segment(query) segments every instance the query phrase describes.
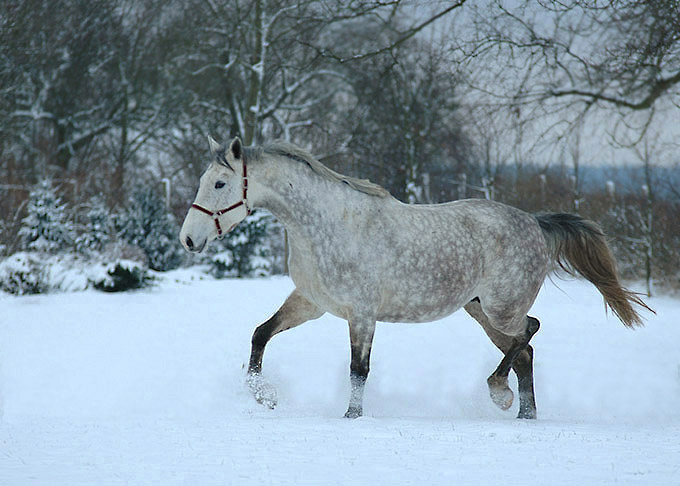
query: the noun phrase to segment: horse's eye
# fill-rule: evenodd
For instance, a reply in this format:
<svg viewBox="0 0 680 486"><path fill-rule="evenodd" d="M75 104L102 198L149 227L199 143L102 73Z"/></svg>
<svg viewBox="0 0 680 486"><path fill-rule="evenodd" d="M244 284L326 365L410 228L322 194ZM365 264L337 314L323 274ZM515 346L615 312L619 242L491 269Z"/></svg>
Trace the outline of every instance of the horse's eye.
<svg viewBox="0 0 680 486"><path fill-rule="evenodd" d="M219 189L225 186L225 182L221 181L217 181L215 184L215 188L218 189Z"/></svg>

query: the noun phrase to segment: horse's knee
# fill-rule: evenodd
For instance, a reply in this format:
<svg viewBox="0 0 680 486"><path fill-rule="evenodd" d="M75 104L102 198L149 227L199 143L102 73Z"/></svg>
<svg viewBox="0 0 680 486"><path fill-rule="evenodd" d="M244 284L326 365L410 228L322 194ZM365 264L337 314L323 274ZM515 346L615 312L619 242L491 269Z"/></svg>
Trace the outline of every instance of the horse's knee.
<svg viewBox="0 0 680 486"><path fill-rule="evenodd" d="M370 359L375 323L369 329L364 331L357 331L350 326L350 337L351 357L350 370L352 375L367 377L370 369Z"/></svg>
<svg viewBox="0 0 680 486"><path fill-rule="evenodd" d="M258 326L253 333L251 341L253 347L260 348L264 347L271 338L278 323L277 313L264 323Z"/></svg>
<svg viewBox="0 0 680 486"><path fill-rule="evenodd" d="M257 374L261 373L262 361L265 347L272 336L277 326L277 316L275 315L264 323L258 326L253 333L251 340L251 353L248 370L249 374Z"/></svg>
<svg viewBox="0 0 680 486"><path fill-rule="evenodd" d="M362 359L352 359L350 366L350 370L351 376L361 377L365 380L369 374L370 368L370 361L366 357Z"/></svg>

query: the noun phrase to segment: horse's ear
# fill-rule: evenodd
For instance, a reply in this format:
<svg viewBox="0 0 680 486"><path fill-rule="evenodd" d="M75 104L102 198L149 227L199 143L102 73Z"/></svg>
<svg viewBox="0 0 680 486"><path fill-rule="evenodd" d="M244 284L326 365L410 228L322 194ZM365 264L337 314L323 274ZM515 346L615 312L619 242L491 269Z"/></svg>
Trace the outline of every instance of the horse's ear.
<svg viewBox="0 0 680 486"><path fill-rule="evenodd" d="M208 139L209 143L210 151L212 155L216 155L218 151L220 148L220 144L216 141L209 135L208 134Z"/></svg>
<svg viewBox="0 0 680 486"><path fill-rule="evenodd" d="M221 164L233 171L233 169L226 159L225 152L225 148L216 141L209 135L208 138L211 154L216 157L216 160Z"/></svg>
<svg viewBox="0 0 680 486"><path fill-rule="evenodd" d="M239 137L235 137L232 141L230 145L229 150L233 157L237 160L241 159L242 155L242 145L241 141Z"/></svg>

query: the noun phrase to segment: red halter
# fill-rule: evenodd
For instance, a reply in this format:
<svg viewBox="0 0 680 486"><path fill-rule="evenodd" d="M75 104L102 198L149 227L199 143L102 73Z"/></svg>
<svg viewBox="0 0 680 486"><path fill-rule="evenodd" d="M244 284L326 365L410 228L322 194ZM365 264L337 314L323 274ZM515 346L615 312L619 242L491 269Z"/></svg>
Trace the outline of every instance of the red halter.
<svg viewBox="0 0 680 486"><path fill-rule="evenodd" d="M216 211L212 211L195 203L192 204L191 207L204 213L214 218L214 220L219 237L223 235L223 232L219 220L220 216L243 205L246 209L246 216L250 215L251 211L248 204L247 197L248 181L245 160L243 160L242 185L242 200L226 208Z"/></svg>

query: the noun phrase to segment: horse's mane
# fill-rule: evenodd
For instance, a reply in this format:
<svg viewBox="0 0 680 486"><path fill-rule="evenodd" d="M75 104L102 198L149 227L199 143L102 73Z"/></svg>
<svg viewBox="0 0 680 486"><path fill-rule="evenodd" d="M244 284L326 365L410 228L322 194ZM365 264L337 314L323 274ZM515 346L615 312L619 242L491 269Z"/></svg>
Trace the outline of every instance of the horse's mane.
<svg viewBox="0 0 680 486"><path fill-rule="evenodd" d="M378 184L373 183L366 179L362 179L346 176L338 173L327 167L318 160L311 154L305 150L289 142L277 140L261 147L260 150L267 154L283 156L296 161L306 164L317 174L329 180L341 182L346 184L355 190L372 196L381 197L386 197L390 195L388 191ZM256 156L261 154L255 149Z"/></svg>

